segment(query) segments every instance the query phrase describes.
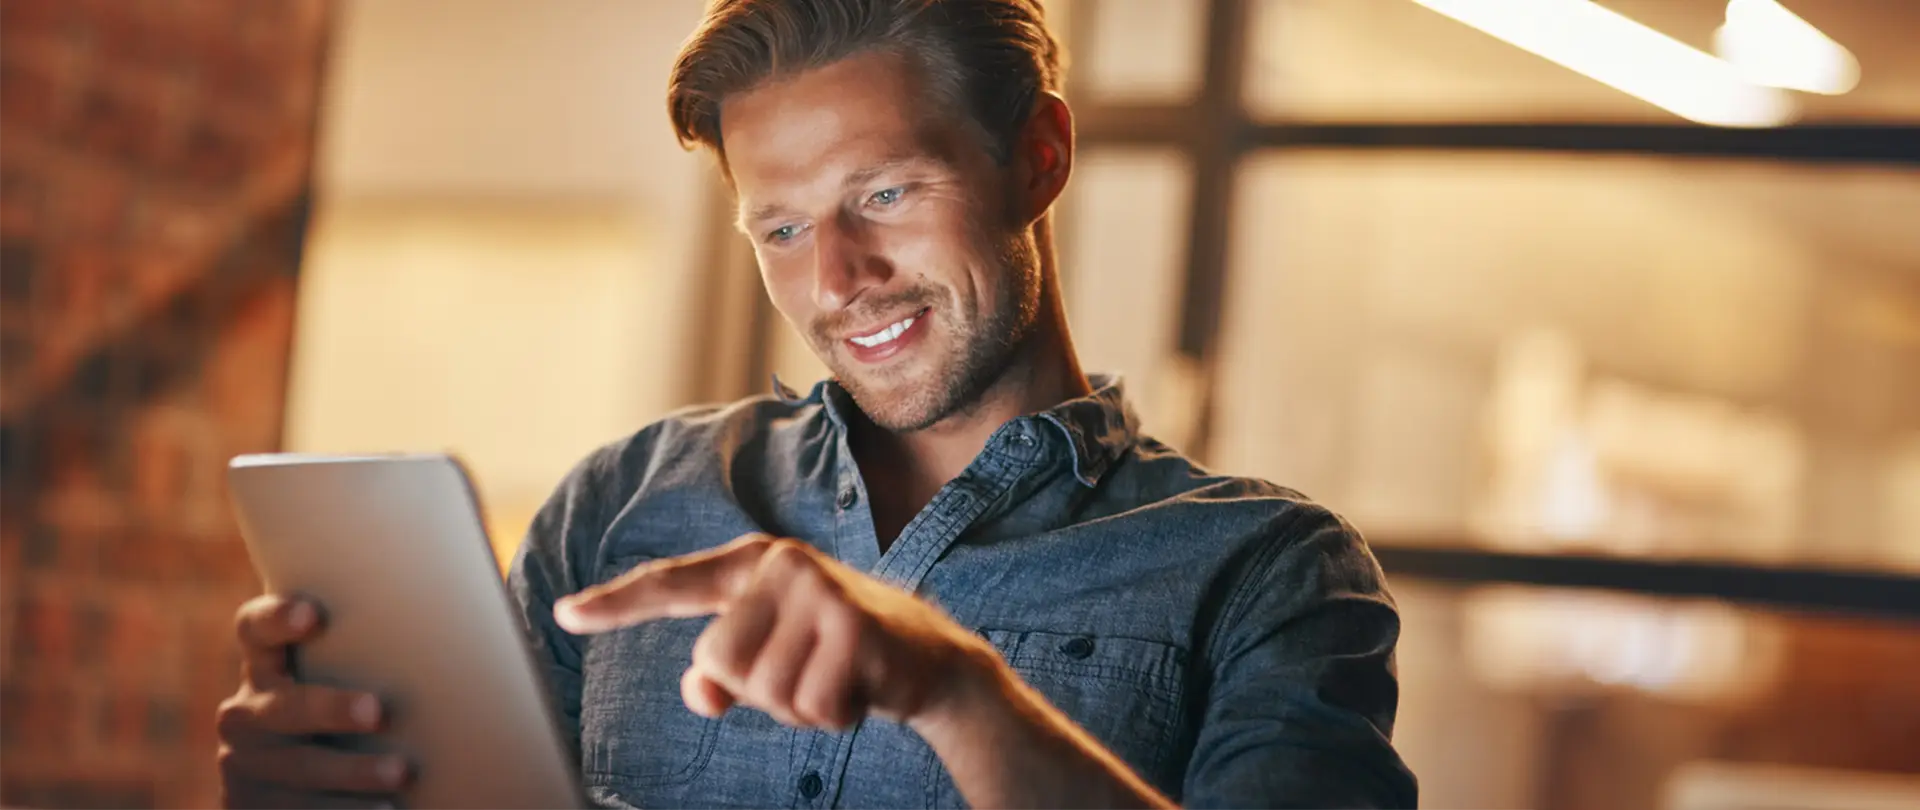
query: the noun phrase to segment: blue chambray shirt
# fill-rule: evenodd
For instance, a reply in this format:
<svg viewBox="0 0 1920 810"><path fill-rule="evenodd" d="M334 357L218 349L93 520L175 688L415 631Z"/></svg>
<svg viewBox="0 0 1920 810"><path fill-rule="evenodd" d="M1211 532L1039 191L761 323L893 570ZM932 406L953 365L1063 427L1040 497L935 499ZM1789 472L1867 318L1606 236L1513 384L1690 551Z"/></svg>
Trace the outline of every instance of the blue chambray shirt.
<svg viewBox="0 0 1920 810"><path fill-rule="evenodd" d="M540 659L591 801L611 806L864 807L961 807L964 802L932 749L904 725L871 718L844 734L788 728L758 710L736 708L717 721L698 717L683 705L678 684L706 619L664 620L593 637L568 635L551 620L553 600L655 559L708 549L755 530L800 539L856 569L921 595L985 637L1020 676L1160 790L1189 806L1414 806L1415 781L1389 744L1398 693L1392 657L1400 623L1376 562L1353 527L1298 494L1259 480L1215 475L1140 432L1117 379L1096 377L1094 394L1004 424L960 476L946 484L882 555L867 508L867 486L849 448L845 421L853 400L831 380L801 398L777 385L777 395L676 414L593 453L572 472L537 516L512 567L508 581Z"/></svg>

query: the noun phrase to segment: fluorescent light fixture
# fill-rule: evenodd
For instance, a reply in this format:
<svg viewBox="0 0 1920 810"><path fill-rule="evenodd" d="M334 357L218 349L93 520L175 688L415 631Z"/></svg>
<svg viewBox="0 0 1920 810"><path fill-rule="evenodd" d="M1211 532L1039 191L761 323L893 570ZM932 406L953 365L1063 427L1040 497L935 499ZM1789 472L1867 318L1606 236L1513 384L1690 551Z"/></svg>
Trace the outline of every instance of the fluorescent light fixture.
<svg viewBox="0 0 1920 810"><path fill-rule="evenodd" d="M1718 55L1752 83L1806 92L1833 95L1845 94L1857 85L1861 67L1850 51L1774 0L1730 0L1726 6L1725 25L1714 32L1714 46Z"/></svg>
<svg viewBox="0 0 1920 810"><path fill-rule="evenodd" d="M1689 120L1705 124L1732 127L1765 127L1784 124L1796 115L1794 101L1783 91L1747 80L1733 65L1587 0L1413 0L1427 8Z"/></svg>

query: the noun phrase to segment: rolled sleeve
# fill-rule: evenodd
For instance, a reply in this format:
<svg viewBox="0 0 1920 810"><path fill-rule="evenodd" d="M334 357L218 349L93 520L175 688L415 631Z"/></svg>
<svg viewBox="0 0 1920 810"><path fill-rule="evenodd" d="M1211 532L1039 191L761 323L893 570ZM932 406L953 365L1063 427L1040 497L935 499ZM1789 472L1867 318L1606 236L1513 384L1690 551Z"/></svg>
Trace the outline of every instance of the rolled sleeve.
<svg viewBox="0 0 1920 810"><path fill-rule="evenodd" d="M1184 803L1196 807L1415 807L1416 781L1392 748L1390 738L1399 693L1393 663L1400 622L1380 569L1357 532L1331 513L1314 506L1259 551L1225 607L1208 655L1212 676L1201 725L1185 783Z"/></svg>

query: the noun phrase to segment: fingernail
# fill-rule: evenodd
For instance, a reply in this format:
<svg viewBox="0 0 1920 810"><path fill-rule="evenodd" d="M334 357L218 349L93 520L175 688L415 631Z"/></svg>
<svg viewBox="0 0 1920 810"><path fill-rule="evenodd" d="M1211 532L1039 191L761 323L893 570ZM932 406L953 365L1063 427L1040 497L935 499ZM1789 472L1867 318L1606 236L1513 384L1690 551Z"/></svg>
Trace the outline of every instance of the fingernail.
<svg viewBox="0 0 1920 810"><path fill-rule="evenodd" d="M315 611L312 605L303 601L298 601L293 604L289 611L288 622L291 628L298 632L307 630L316 619Z"/></svg>
<svg viewBox="0 0 1920 810"><path fill-rule="evenodd" d="M390 785L399 785L406 773L406 763L401 759L395 757L384 759L377 763L376 768L377 777L384 783Z"/></svg>
<svg viewBox="0 0 1920 810"><path fill-rule="evenodd" d="M565 597L555 603L554 616L556 623L566 630L578 633L583 626L582 618L579 608L583 600L573 597Z"/></svg>
<svg viewBox="0 0 1920 810"><path fill-rule="evenodd" d="M378 699L371 695L364 695L354 700L350 710L353 720L362 727L370 729L376 727L379 721L381 709Z"/></svg>

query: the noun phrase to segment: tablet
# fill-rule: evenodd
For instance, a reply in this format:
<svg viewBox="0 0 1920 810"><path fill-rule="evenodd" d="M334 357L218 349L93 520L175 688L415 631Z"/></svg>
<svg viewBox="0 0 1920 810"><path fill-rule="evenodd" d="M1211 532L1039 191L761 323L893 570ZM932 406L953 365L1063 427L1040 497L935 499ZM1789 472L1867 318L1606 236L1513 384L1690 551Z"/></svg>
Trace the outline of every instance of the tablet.
<svg viewBox="0 0 1920 810"><path fill-rule="evenodd" d="M571 751L559 734L547 691L491 551L470 480L457 460L445 455L355 457L270 454L239 456L230 463L229 479L238 520L255 568L269 592L309 595L322 605L326 626L318 640L297 649L294 672L299 680L371 691L382 696L389 710L389 731L351 739L358 748L405 753L416 765L416 778L399 799L407 807L583 807Z"/></svg>

